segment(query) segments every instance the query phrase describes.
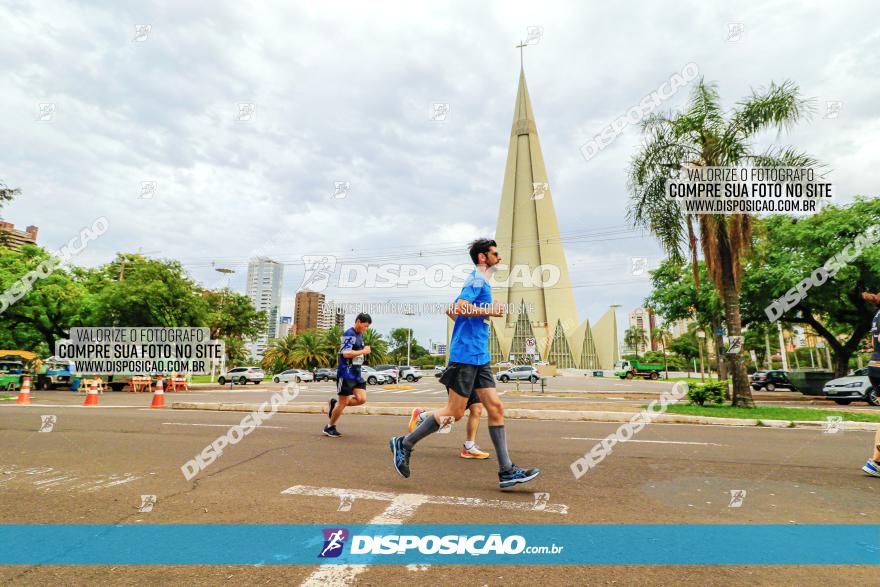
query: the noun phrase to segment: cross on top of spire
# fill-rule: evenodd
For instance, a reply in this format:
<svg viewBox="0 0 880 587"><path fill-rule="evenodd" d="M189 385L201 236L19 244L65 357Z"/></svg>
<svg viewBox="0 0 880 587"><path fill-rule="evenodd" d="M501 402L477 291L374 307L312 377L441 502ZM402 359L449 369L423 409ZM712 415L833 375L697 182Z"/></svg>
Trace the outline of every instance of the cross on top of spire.
<svg viewBox="0 0 880 587"><path fill-rule="evenodd" d="M516 48L520 49L521 63L521 70L523 67L523 48L529 45L528 43L521 41L520 42L516 47Z"/></svg>

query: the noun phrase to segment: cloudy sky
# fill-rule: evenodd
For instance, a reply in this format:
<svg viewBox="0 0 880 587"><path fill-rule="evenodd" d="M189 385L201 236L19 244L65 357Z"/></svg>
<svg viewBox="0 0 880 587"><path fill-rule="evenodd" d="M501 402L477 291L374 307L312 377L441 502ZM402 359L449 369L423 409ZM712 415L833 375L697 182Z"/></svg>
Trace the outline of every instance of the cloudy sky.
<svg viewBox="0 0 880 587"><path fill-rule="evenodd" d="M647 276L631 275L632 257L647 257L652 268L662 259L655 241L627 227L625 169L640 140L635 128L628 128L614 143L587 162L578 147L690 62L718 86L727 107L769 81L793 80L814 103L813 119L784 134L766 133L757 143L793 144L828 164L839 202L878 193L880 32L877 2L656 3L434 2L220 3L160 2L29 3L10 1L0 6L0 55L5 75L0 100L0 129L7 142L0 156L0 180L23 191L2 216L19 227L38 225L40 244L55 249L100 215L108 219L111 228L76 259L89 266L110 261L118 250L181 260L194 278L212 288L226 284L216 267L236 269L230 285L243 291L247 260L258 253L285 263L283 315L292 314L293 296L303 279L302 255L333 255L340 262L467 263L463 244L474 237L494 233L519 69L518 43L531 27L542 27L541 40L525 49L525 69L580 314L594 321L614 302L627 310L639 306L650 290ZM454 288L329 288L328 297L344 301L444 302L454 296ZM409 324L422 344L446 338L444 322L436 317L376 316L379 331ZM431 120L434 103L450 104L446 121ZM663 106L676 109L687 97L686 87ZM336 182L351 184L345 198L333 198ZM241 104L255 105L250 120L239 120ZM144 182L155 182L156 193L142 194Z"/></svg>

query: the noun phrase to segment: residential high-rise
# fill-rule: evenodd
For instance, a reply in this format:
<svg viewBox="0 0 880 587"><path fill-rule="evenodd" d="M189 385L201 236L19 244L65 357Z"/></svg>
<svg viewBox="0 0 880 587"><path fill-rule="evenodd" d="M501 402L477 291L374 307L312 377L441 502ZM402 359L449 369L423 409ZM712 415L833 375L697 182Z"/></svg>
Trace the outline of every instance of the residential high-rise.
<svg viewBox="0 0 880 587"><path fill-rule="evenodd" d="M291 332L293 318L289 316L281 316L279 324L278 334L278 338L281 339L286 338Z"/></svg>
<svg viewBox="0 0 880 587"><path fill-rule="evenodd" d="M334 307L333 302L327 301L325 294L307 290L297 292L295 300L294 323L297 333L306 330L328 330L334 326L344 327L345 315L341 308Z"/></svg>
<svg viewBox="0 0 880 587"><path fill-rule="evenodd" d="M316 330L326 326L323 314L326 306L325 295L321 293L307 290L303 290L296 293L295 301L294 322L297 332L301 333L306 330Z"/></svg>
<svg viewBox="0 0 880 587"><path fill-rule="evenodd" d="M568 266L561 240L552 195L524 73L521 67L495 237L503 264L495 274L493 301L519 309L490 320L490 351L492 363L503 360L534 360L535 356L527 357L527 351L536 350L540 358L563 368L603 369L612 367L619 357L615 311L611 307L592 328L588 319L581 323L575 303ZM541 283L540 279L553 279L553 283ZM448 336L454 323L448 323Z"/></svg>
<svg viewBox="0 0 880 587"><path fill-rule="evenodd" d="M25 244L36 244L38 229L36 226L27 226L25 231L16 230L12 223L0 221L0 245L13 249L18 249Z"/></svg>
<svg viewBox="0 0 880 587"><path fill-rule="evenodd" d="M267 318L267 327L263 334L248 343L248 349L251 355L257 359L261 359L270 338L278 338L279 310L283 278L283 265L266 257L258 257L251 259L248 268L246 287L246 293L258 311L263 311Z"/></svg>
<svg viewBox="0 0 880 587"><path fill-rule="evenodd" d="M656 345L651 338L654 325L654 319L653 312L648 308L636 308L629 313L629 325L642 331L643 335L642 341L638 345L638 349L628 349L635 351L637 350L637 354L643 354L648 350L656 350Z"/></svg>

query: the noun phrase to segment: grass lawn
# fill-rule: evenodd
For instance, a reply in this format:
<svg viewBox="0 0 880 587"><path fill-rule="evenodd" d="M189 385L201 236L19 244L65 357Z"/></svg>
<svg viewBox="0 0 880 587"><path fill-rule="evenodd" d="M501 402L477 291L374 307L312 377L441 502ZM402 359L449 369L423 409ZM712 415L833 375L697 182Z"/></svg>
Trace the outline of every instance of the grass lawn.
<svg viewBox="0 0 880 587"><path fill-rule="evenodd" d="M5 401L16 400L18 396L0 395L0 401Z"/></svg>
<svg viewBox="0 0 880 587"><path fill-rule="evenodd" d="M659 382L665 382L672 383L681 381L686 382L690 385L700 384L701 382L699 377L694 378L692 377L671 377L667 380L662 374L656 381ZM650 381L650 379L642 377L636 377L630 381ZM717 377L713 375L713 377L706 377L704 382L717 381ZM616 377L605 377L605 379L620 379Z"/></svg>
<svg viewBox="0 0 880 587"><path fill-rule="evenodd" d="M192 375L192 383L211 383L211 375ZM215 375L214 382L216 382L217 378Z"/></svg>
<svg viewBox="0 0 880 587"><path fill-rule="evenodd" d="M753 408L732 407L728 405L718 406L701 406L686 404L667 405L667 412L677 414L733 418L782 420L795 421L823 421L829 416L841 416L844 421L875 422L880 422L880 408L875 412L853 412L828 409L794 408L760 406Z"/></svg>
<svg viewBox="0 0 880 587"><path fill-rule="evenodd" d="M694 385L712 381L718 381L718 377L713 375L712 377L706 376L704 381L702 383L699 377L671 377L667 380L670 382L685 382L690 385ZM658 381L667 381L662 375Z"/></svg>

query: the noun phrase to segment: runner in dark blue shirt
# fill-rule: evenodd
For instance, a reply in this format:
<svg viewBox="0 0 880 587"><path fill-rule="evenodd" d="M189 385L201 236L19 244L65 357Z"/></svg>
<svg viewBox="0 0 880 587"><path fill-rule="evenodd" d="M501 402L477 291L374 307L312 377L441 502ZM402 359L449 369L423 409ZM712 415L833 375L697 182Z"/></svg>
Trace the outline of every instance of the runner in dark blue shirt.
<svg viewBox="0 0 880 587"><path fill-rule="evenodd" d="M872 338L872 345L873 352L868 364L868 374L871 385L876 389L880 389L880 311L878 311L873 318L871 334ZM876 430L874 442L873 453L872 458L867 461L862 470L871 476L880 477L880 430ZM863 299L880 308L880 294L874 294L867 292L862 294Z"/></svg>
<svg viewBox="0 0 880 587"><path fill-rule="evenodd" d="M335 425L346 407L366 404L366 383L361 374L361 366L364 362L364 357L372 352L370 347L364 345L362 335L372 323L371 317L367 314L362 313L357 316L354 326L346 330L342 337L338 356L337 379L337 392L339 399L331 398L329 402L328 415L330 422L324 429L324 434L331 437L341 437Z"/></svg>
<svg viewBox="0 0 880 587"><path fill-rule="evenodd" d="M461 419L472 394L476 394L488 412L489 430L499 462L499 487L505 488L532 480L540 474L539 469L523 469L513 464L508 454L502 404L496 389L495 380L489 364L490 354L488 349L490 318L504 316L503 307L492 303L491 287L487 280L491 269L501 261L495 240L480 239L470 243L470 256L477 268L468 278L462 291L454 302L453 311L456 318L449 350L450 364L439 379L448 389L448 406L426 415L421 423L406 436L392 437L390 441L394 467L401 476L408 478L410 474L409 460L414 445L427 436Z"/></svg>

